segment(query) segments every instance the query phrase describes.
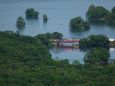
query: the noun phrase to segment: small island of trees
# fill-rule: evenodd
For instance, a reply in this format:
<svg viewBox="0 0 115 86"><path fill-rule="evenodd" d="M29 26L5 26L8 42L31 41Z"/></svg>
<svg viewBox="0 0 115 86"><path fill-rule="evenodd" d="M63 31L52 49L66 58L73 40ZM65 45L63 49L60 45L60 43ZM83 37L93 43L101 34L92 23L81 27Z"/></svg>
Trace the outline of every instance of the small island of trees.
<svg viewBox="0 0 115 86"><path fill-rule="evenodd" d="M27 18L37 18L39 14L40 13L36 11L32 8L28 9L27 9L25 13Z"/></svg>
<svg viewBox="0 0 115 86"><path fill-rule="evenodd" d="M81 17L77 17L70 20L70 22L69 27L70 25L70 30L75 31L80 31L89 30L90 28L90 23L88 21L84 21Z"/></svg>
<svg viewBox="0 0 115 86"><path fill-rule="evenodd" d="M47 15L44 14L43 17L44 22L48 22L46 21L48 20Z"/></svg>
<svg viewBox="0 0 115 86"><path fill-rule="evenodd" d="M90 6L86 14L86 16L89 20L94 21L104 21L106 23L111 24L115 24L115 7L112 8L111 12L103 7L104 6L98 6L90 5Z"/></svg>
<svg viewBox="0 0 115 86"><path fill-rule="evenodd" d="M19 27L25 27L25 23L26 24L23 17L19 16L16 22L16 26Z"/></svg>
<svg viewBox="0 0 115 86"><path fill-rule="evenodd" d="M102 6L98 6L96 7L93 5L91 5L88 10L86 14L86 17L90 20L106 20L110 13L109 11Z"/></svg>
<svg viewBox="0 0 115 86"><path fill-rule="evenodd" d="M104 35L91 35L86 38L84 38L80 39L79 46L80 48L85 47L89 48L98 47L108 47L109 43L110 45L109 38Z"/></svg>
<svg viewBox="0 0 115 86"><path fill-rule="evenodd" d="M111 11L110 15L108 19L108 22L111 24L115 24L115 6L114 6Z"/></svg>

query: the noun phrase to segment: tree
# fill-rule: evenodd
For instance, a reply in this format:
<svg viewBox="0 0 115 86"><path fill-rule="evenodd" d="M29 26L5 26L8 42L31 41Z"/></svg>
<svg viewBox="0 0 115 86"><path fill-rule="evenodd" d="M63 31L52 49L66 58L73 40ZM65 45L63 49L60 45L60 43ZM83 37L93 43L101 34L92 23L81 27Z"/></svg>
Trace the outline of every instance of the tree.
<svg viewBox="0 0 115 86"><path fill-rule="evenodd" d="M43 44L47 45L48 47L49 41L48 37L44 34L40 34L34 37L36 37L36 38L41 40Z"/></svg>
<svg viewBox="0 0 115 86"><path fill-rule="evenodd" d="M57 39L55 38L59 39L63 37L63 34L61 33L56 32L52 33L52 38L54 38Z"/></svg>
<svg viewBox="0 0 115 86"><path fill-rule="evenodd" d="M80 62L78 60L74 60L72 64L76 65L80 65Z"/></svg>
<svg viewBox="0 0 115 86"><path fill-rule="evenodd" d="M80 31L89 30L90 29L90 25L88 21L84 21L81 17L77 17L75 18L74 18L70 20L70 24L69 25L72 31Z"/></svg>
<svg viewBox="0 0 115 86"><path fill-rule="evenodd" d="M98 47L107 47L109 45L109 41L108 37L107 37L104 35L91 35L86 38L81 39L79 44L81 44L78 46L83 47L91 47L89 48Z"/></svg>
<svg viewBox="0 0 115 86"><path fill-rule="evenodd" d="M39 14L40 13L36 11L32 8L28 9L25 11L25 13L27 18L37 18Z"/></svg>
<svg viewBox="0 0 115 86"><path fill-rule="evenodd" d="M52 34L50 33L46 33L46 35L45 33L46 37L50 38L48 39L52 38Z"/></svg>
<svg viewBox="0 0 115 86"><path fill-rule="evenodd" d="M114 13L115 15L115 6L114 6L111 11L111 13Z"/></svg>
<svg viewBox="0 0 115 86"><path fill-rule="evenodd" d="M98 6L96 7L93 5L91 5L88 10L86 14L86 17L90 20L101 20L106 21L106 18L109 16L110 12L102 6Z"/></svg>
<svg viewBox="0 0 115 86"><path fill-rule="evenodd" d="M94 65L97 64L107 64L110 56L110 54L108 50L104 48L98 48L100 49L96 48L91 49L88 53L85 54L84 61L85 63L94 64Z"/></svg>
<svg viewBox="0 0 115 86"><path fill-rule="evenodd" d="M108 18L108 23L111 24L115 24L115 5L112 9L110 14Z"/></svg>
<svg viewBox="0 0 115 86"><path fill-rule="evenodd" d="M48 20L47 15L44 14L43 17L44 22L46 22Z"/></svg>
<svg viewBox="0 0 115 86"><path fill-rule="evenodd" d="M20 16L19 18L18 16L18 20L16 22L16 26L19 27L24 27L26 23L25 24L24 18Z"/></svg>
<svg viewBox="0 0 115 86"><path fill-rule="evenodd" d="M86 16L89 20L91 18L91 14L92 14L95 8L96 7L92 4L93 5L90 5L88 10L86 14Z"/></svg>

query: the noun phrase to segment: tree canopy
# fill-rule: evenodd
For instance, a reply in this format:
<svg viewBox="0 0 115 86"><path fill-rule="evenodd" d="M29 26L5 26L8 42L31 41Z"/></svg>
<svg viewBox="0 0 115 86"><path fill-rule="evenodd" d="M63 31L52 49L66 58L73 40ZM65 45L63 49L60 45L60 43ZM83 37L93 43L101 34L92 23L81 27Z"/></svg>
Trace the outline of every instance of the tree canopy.
<svg viewBox="0 0 115 86"><path fill-rule="evenodd" d="M63 34L58 32L53 32L52 34L52 38L57 39L59 39L63 37Z"/></svg>
<svg viewBox="0 0 115 86"><path fill-rule="evenodd" d="M48 20L47 15L44 14L43 17L44 22L46 22Z"/></svg>
<svg viewBox="0 0 115 86"><path fill-rule="evenodd" d="M111 13L114 13L115 15L115 6L114 6L111 11Z"/></svg>
<svg viewBox="0 0 115 86"><path fill-rule="evenodd" d="M46 40L44 43L45 38L44 35L38 35L34 37L28 36L23 36L16 33L10 32L9 31L3 32L0 31L0 86L114 86L115 82L115 76L114 78L115 72L115 63L104 65L92 65L92 63L86 64L81 64L77 61L74 61L73 64L69 64L69 62L67 59L63 60L55 60L51 59L51 55L47 46ZM92 56L93 59L92 60L94 59L94 63L98 63L96 62L102 63L103 61L105 62L108 60L109 54L105 49L93 49L92 51L88 52L87 56L88 60L84 60L89 62L89 56ZM100 58L100 60L96 59L95 61L96 56L98 58ZM46 34L49 35L49 34L50 33Z"/></svg>
<svg viewBox="0 0 115 86"><path fill-rule="evenodd" d="M36 11L32 8L30 8L26 10L25 13L27 18L37 18L39 14L40 13Z"/></svg>
<svg viewBox="0 0 115 86"><path fill-rule="evenodd" d="M19 16L16 22L16 26L19 27L25 27L25 23L26 24L23 17Z"/></svg>
<svg viewBox="0 0 115 86"><path fill-rule="evenodd" d="M80 41L79 46L82 47L91 47L89 48L96 47L107 47L109 45L109 41L108 37L107 37L104 35L91 35L86 38L80 39Z"/></svg>
<svg viewBox="0 0 115 86"><path fill-rule="evenodd" d="M80 31L89 30L90 28L90 23L88 21L84 21L81 17L78 17L74 18L70 20L70 24L69 25L71 30L74 31Z"/></svg>
<svg viewBox="0 0 115 86"><path fill-rule="evenodd" d="M111 13L108 18L109 25L110 24L115 24L115 7L113 7L111 11Z"/></svg>
<svg viewBox="0 0 115 86"><path fill-rule="evenodd" d="M91 49L86 55L85 53L84 62L87 63L97 65L108 64L109 59L110 55L109 51L105 48L95 48Z"/></svg>
<svg viewBox="0 0 115 86"><path fill-rule="evenodd" d="M86 16L89 20L94 21L98 21L96 22L103 21L104 23L111 24L115 24L115 5L112 9L111 12L106 9L102 6L98 6L90 5L88 11L86 12Z"/></svg>
<svg viewBox="0 0 115 86"><path fill-rule="evenodd" d="M110 12L102 6L99 6L95 7L94 5L90 5L90 6L86 14L86 17L90 20L101 20L105 21L110 14Z"/></svg>

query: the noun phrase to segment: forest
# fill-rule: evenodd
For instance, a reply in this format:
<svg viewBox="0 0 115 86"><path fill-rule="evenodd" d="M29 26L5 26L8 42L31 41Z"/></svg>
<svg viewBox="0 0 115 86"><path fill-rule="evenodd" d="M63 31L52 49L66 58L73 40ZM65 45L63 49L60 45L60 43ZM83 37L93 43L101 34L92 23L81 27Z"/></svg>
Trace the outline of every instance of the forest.
<svg viewBox="0 0 115 86"><path fill-rule="evenodd" d="M67 59L63 60L54 60L51 58L51 54L49 52L49 48L47 44L48 41L49 43L49 40L43 41L44 39L52 37L50 36L51 34L50 33L46 35L47 34L41 34L34 37L29 36L25 36L21 35L17 32L18 33L8 32L10 31L1 32L0 30L0 86L115 86L115 63L109 62L108 62L110 55L108 50L100 46L100 48L93 48L88 52L86 54L84 58L84 64L79 63L76 59L73 63L74 64L69 64L69 62ZM59 35L61 36L57 35L57 37L62 37L62 34ZM97 38L94 36L93 36L93 37ZM105 63L106 61L106 65Z"/></svg>

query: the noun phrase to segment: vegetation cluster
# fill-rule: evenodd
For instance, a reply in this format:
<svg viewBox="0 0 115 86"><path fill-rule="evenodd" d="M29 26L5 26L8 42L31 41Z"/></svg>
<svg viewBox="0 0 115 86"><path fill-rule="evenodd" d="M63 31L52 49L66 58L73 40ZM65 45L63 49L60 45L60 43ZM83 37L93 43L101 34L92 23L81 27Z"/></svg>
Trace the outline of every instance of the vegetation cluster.
<svg viewBox="0 0 115 86"><path fill-rule="evenodd" d="M16 22L16 26L19 27L25 27L25 23L26 24L23 17L20 16L20 18L19 16Z"/></svg>
<svg viewBox="0 0 115 86"><path fill-rule="evenodd" d="M85 63L84 65L79 63L78 61L74 61L73 64L69 64L69 62L67 59L63 60L55 60L51 59L51 54L50 54L47 46L44 42L46 34L44 35L38 35L34 37L28 36L23 36L18 33L14 33L6 31L7 32L1 32L0 30L0 86L114 86L115 84L115 63L109 64L105 64L101 65L102 62L100 60L107 62L106 61L108 60L109 54L107 50L100 48L102 49L96 50L98 49L93 49L89 52L86 54L84 59ZM49 33L47 34L48 36L49 34ZM96 64L99 63L99 65Z"/></svg>
<svg viewBox="0 0 115 86"><path fill-rule="evenodd" d="M83 31L91 29L90 28L90 23L88 21L84 21L81 17L77 17L70 20L70 22L69 27L70 25L70 30L73 31Z"/></svg>
<svg viewBox="0 0 115 86"><path fill-rule="evenodd" d="M53 47L53 45L52 41L49 40L56 39L61 39L63 36L63 34L58 32L54 32L52 33L40 34L34 37L40 39L44 45L45 44L47 47Z"/></svg>
<svg viewBox="0 0 115 86"><path fill-rule="evenodd" d="M85 63L95 65L101 65L108 64L109 59L110 55L109 50L108 50L110 42L109 41L108 37L107 37L104 35L91 35L86 38L80 39L79 45L80 49L89 49L89 51L85 54L84 61Z"/></svg>
<svg viewBox="0 0 115 86"><path fill-rule="evenodd" d="M110 54L107 48L109 44L109 40L106 36L102 35L91 35L86 38L81 39L79 44L80 48L84 47L85 48L90 48L90 49L85 55L84 60L84 64L80 64L77 60L72 63L74 64L69 64L69 62L67 59L63 60L55 60L51 59L51 55L49 51L49 46L53 46L49 39L60 39L64 36L62 35L64 34L56 32L52 33L40 34L34 37L28 36L23 36L18 33L8 32L10 31L2 32L0 30L0 86L115 86L115 62L109 64L109 60ZM107 10L101 6L96 7L93 5L91 5L86 15L87 16L89 20L102 20L111 23L115 23L115 6L112 10L111 13ZM90 26L89 22L85 21L80 17L76 17L70 21L70 26L71 30L76 31L80 31L89 30ZM27 18L37 18L39 14L40 13L36 11L32 8L28 9L27 9L25 13ZM19 17L16 23L17 27L23 27L25 26L25 22L23 17ZM46 20L48 19L46 15L43 16L44 21L48 21Z"/></svg>
<svg viewBox="0 0 115 86"><path fill-rule="evenodd" d="M84 47L92 48L95 47L106 47L107 48L110 42L109 41L108 37L107 37L104 35L91 35L86 38L80 39L79 45L81 48Z"/></svg>
<svg viewBox="0 0 115 86"><path fill-rule="evenodd" d="M89 53L85 54L84 61L85 63L89 63L95 65L101 65L108 64L109 59L110 55L109 51L105 48L93 48L89 51L87 52Z"/></svg>
<svg viewBox="0 0 115 86"><path fill-rule="evenodd" d="M36 11L32 8L28 9L27 9L25 13L27 18L37 18L39 14L40 13Z"/></svg>
<svg viewBox="0 0 115 86"><path fill-rule="evenodd" d="M115 7L112 8L111 12L103 7L104 6L97 6L91 5L88 10L86 14L86 16L89 20L94 21L104 21L105 23L114 24L115 24Z"/></svg>
<svg viewBox="0 0 115 86"><path fill-rule="evenodd" d="M39 12L35 11L33 8L29 8L25 11L26 17L27 18L29 19L34 18L38 18ZM19 16L16 22L16 26L19 28L25 27L25 23L26 24L23 17L21 16ZM47 22L48 19L46 14L44 14L43 17L44 22Z"/></svg>
<svg viewBox="0 0 115 86"><path fill-rule="evenodd" d="M43 17L44 22L47 22L48 19L46 14L44 14Z"/></svg>

